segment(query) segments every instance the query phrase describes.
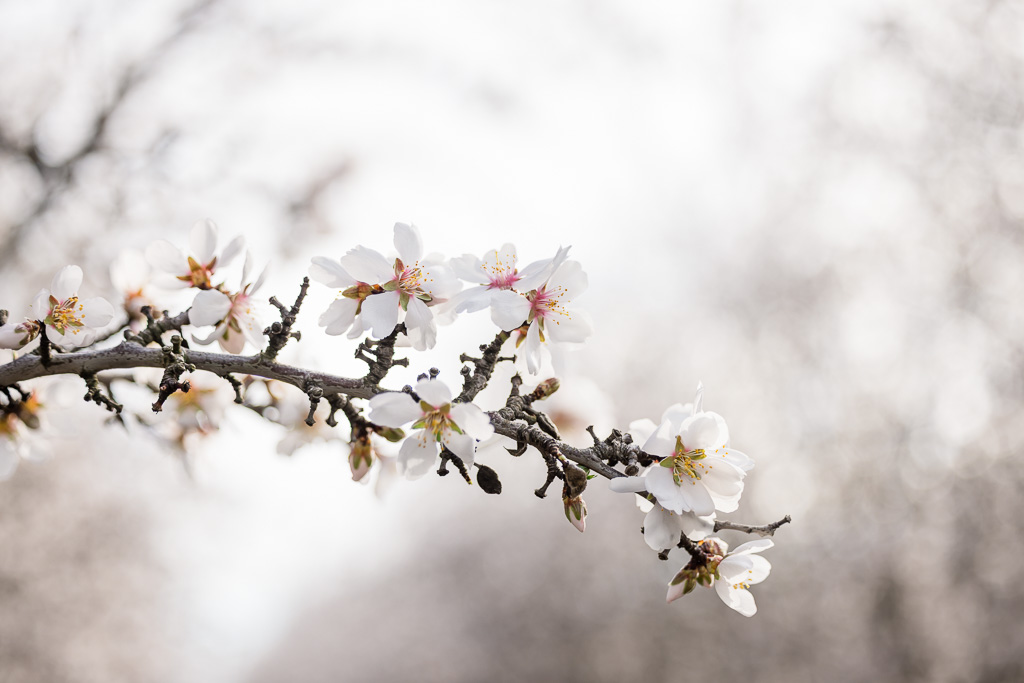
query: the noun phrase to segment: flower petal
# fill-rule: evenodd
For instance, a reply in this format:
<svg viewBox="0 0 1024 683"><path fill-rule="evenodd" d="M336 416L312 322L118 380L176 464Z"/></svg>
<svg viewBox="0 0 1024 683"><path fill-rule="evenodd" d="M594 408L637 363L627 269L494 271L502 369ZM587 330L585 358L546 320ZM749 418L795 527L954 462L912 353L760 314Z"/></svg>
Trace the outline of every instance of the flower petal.
<svg viewBox="0 0 1024 683"><path fill-rule="evenodd" d="M471 436L464 434L459 434L446 430L442 436L442 442L448 449L462 460L467 469L471 467L474 461L475 449L475 441Z"/></svg>
<svg viewBox="0 0 1024 683"><path fill-rule="evenodd" d="M727 584L723 582L716 582L716 590L721 599L731 608L743 615L749 617L754 615L757 610L753 595L747 590L739 588L734 588L731 584Z"/></svg>
<svg viewBox="0 0 1024 683"><path fill-rule="evenodd" d="M90 328L99 328L105 326L113 319L115 311L111 303L100 297L94 297L80 301L79 305L80 309L80 314L83 325Z"/></svg>
<svg viewBox="0 0 1024 683"><path fill-rule="evenodd" d="M190 247L191 253L201 265L205 265L212 261L216 251L217 235L217 226L211 219L204 219L196 222L192 227L190 233Z"/></svg>
<svg viewBox="0 0 1024 683"><path fill-rule="evenodd" d="M325 333L334 336L344 334L351 326L356 314L358 302L352 299L340 298L331 303L328 308L319 318L318 323L321 327L325 327Z"/></svg>
<svg viewBox="0 0 1024 683"><path fill-rule="evenodd" d="M491 313L492 321L501 329L507 331L518 328L526 321L530 311L530 303L525 297L511 290L504 290L493 293L491 304Z"/></svg>
<svg viewBox="0 0 1024 683"><path fill-rule="evenodd" d="M415 388L416 393L423 401L436 408L452 402L452 394L450 390L443 381L435 379L424 379L418 381Z"/></svg>
<svg viewBox="0 0 1024 683"><path fill-rule="evenodd" d="M51 284L50 292L57 300L62 302L76 295L81 285L83 278L83 273L80 267L76 265L69 265L62 268L53 278Z"/></svg>
<svg viewBox="0 0 1024 683"><path fill-rule="evenodd" d="M230 241L226 247L222 251L218 259L217 268L225 268L232 263L245 248L245 238L241 234Z"/></svg>
<svg viewBox="0 0 1024 683"><path fill-rule="evenodd" d="M654 466L645 476L647 490L657 498L659 505L680 515L684 510L684 503L680 487L676 485L670 470L664 467Z"/></svg>
<svg viewBox="0 0 1024 683"><path fill-rule="evenodd" d="M231 299L219 290L203 290L197 293L189 311L189 318L190 324L197 326L213 325L224 319L232 307Z"/></svg>
<svg viewBox="0 0 1024 683"><path fill-rule="evenodd" d="M178 247L165 240L159 240L150 244L146 249L146 257L151 266L163 272L175 275L185 275L189 273L187 258Z"/></svg>
<svg viewBox="0 0 1024 683"><path fill-rule="evenodd" d="M420 260L423 254L422 238L417 228L411 224L397 223L394 226L394 244L403 263L408 266Z"/></svg>
<svg viewBox="0 0 1024 683"><path fill-rule="evenodd" d="M746 542L735 548L729 555L734 556L753 553L758 553L774 547L774 543L772 539L768 538L763 538Z"/></svg>
<svg viewBox="0 0 1024 683"><path fill-rule="evenodd" d="M567 311L560 315L551 316L545 320L545 331L552 342L563 343L583 343L592 333L592 325L587 314L579 309L571 312Z"/></svg>
<svg viewBox="0 0 1024 683"><path fill-rule="evenodd" d="M357 246L340 259L341 266L354 278L358 281L373 284L380 284L390 281L394 276L393 264L377 251L363 246Z"/></svg>
<svg viewBox="0 0 1024 683"><path fill-rule="evenodd" d="M609 481L609 487L613 492L626 493L636 493L646 491L646 478L639 476L628 476L624 477L617 477Z"/></svg>
<svg viewBox="0 0 1024 683"><path fill-rule="evenodd" d="M672 425L671 421L663 421L658 427L656 431L647 439L642 448L644 452L661 457L669 457L673 455L675 451L675 433L672 429Z"/></svg>
<svg viewBox="0 0 1024 683"><path fill-rule="evenodd" d="M645 518L644 523L644 540L651 549L659 552L666 549L675 547L680 541L680 528L675 515L659 505L655 505Z"/></svg>
<svg viewBox="0 0 1024 683"><path fill-rule="evenodd" d="M494 432L489 417L476 405L469 403L459 403L452 406L450 413L453 420L458 427L473 438L479 440L484 440L490 438Z"/></svg>
<svg viewBox="0 0 1024 683"><path fill-rule="evenodd" d="M308 272L312 279L329 287L344 289L356 284L355 280L341 265L338 260L317 256L311 259L311 265Z"/></svg>
<svg viewBox="0 0 1024 683"><path fill-rule="evenodd" d="M438 454L437 442L421 430L418 430L405 439L399 451L398 461L405 477L409 479L418 479L430 471L437 460Z"/></svg>
<svg viewBox="0 0 1024 683"><path fill-rule="evenodd" d="M422 417L424 412L411 396L403 392L385 392L372 397L369 402L370 410L368 418L373 423L384 426L397 428Z"/></svg>
<svg viewBox="0 0 1024 683"><path fill-rule="evenodd" d="M680 428L680 434L684 445L687 450L699 449L712 450L724 447L728 440L728 430L722 417L716 413L710 412L702 412L694 415L684 421Z"/></svg>
<svg viewBox="0 0 1024 683"><path fill-rule="evenodd" d="M424 302L416 298L410 298L407 308L406 323L409 335L413 342L413 347L420 352L435 346L437 338L437 330L433 314Z"/></svg>
<svg viewBox="0 0 1024 683"><path fill-rule="evenodd" d="M369 295L363 302L360 315L365 325L371 328L373 336L379 339L385 337L395 330L398 320L400 295L398 291L393 291Z"/></svg>
<svg viewBox="0 0 1024 683"><path fill-rule="evenodd" d="M464 254L461 256L450 259L449 264L454 273L460 278L465 281L484 285L488 285L490 281L483 262L480 258L470 254Z"/></svg>

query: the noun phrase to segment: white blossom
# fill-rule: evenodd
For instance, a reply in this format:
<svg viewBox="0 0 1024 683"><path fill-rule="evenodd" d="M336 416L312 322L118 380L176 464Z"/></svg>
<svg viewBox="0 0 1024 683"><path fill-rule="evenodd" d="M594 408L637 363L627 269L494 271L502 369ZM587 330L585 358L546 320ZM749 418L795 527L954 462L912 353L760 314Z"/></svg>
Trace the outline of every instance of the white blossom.
<svg viewBox="0 0 1024 683"><path fill-rule="evenodd" d="M266 268L254 283L247 282L251 264L251 255L247 253L238 293L225 292L219 289L209 289L198 292L189 311L190 324L198 326L216 325L214 331L204 339L193 338L196 343L207 344L217 341L223 350L230 353L237 354L242 352L247 341L256 349L262 348L265 340L263 333L264 328L257 313L256 303L253 297L263 284L266 276Z"/></svg>
<svg viewBox="0 0 1024 683"><path fill-rule="evenodd" d="M461 459L468 468L473 464L476 440L485 440L493 434L493 428L487 416L476 406L470 403L453 404L451 391L442 381L434 379L423 379L416 384L415 391L421 400L417 403L409 394L402 392L387 392L376 395L370 401L369 420L375 424L397 428L412 422L414 431L403 442L399 452L399 465L406 477L412 479L421 477L431 469L437 460L440 448L444 446Z"/></svg>
<svg viewBox="0 0 1024 683"><path fill-rule="evenodd" d="M450 264L457 277L476 285L457 293L448 304L455 313L480 311L491 306L495 294L501 291L529 292L541 286L568 255L569 247L560 248L554 257L531 263L520 271L517 267L517 255L515 245L506 242L501 248L489 251L482 258L471 254L451 259Z"/></svg>
<svg viewBox="0 0 1024 683"><path fill-rule="evenodd" d="M501 329L507 331L518 330L520 335L515 344L523 346L523 354L529 374L537 374L542 362L542 344L573 344L583 342L591 333L592 327L587 316L572 305L576 297L586 290L588 283L586 275L578 261L564 261L554 271L549 278L535 289L522 293L510 290L502 290L494 294L492 300L492 318Z"/></svg>
<svg viewBox="0 0 1024 683"><path fill-rule="evenodd" d="M396 223L394 227L394 244L399 256L391 260L374 250L361 246L352 249L338 261L323 257L315 257L310 268L310 277L330 287L339 288L339 297L320 317L319 324L328 334L339 335L352 329L356 337L368 328L375 338L382 338L392 333L399 322L404 320L412 346L421 351L435 346L437 330L435 318L431 308L444 302L459 290L461 285L450 268L435 259L424 258L422 242L418 229L413 225Z"/></svg>
<svg viewBox="0 0 1024 683"><path fill-rule="evenodd" d="M39 332L36 321L41 321L45 327L46 338L52 343L66 349L85 346L95 341L97 330L108 324L114 316L113 306L103 298L80 299L77 293L83 278L82 269L75 265L69 265L61 269L52 280L50 290L42 289L36 296L31 306L31 315L26 321L17 324L9 323L0 328L0 346L7 348L20 348L33 339Z"/></svg>
<svg viewBox="0 0 1024 683"><path fill-rule="evenodd" d="M145 253L151 265L159 271L172 276L167 282L168 286L200 288L204 290L214 288L213 278L217 270L227 267L243 251L245 244L242 236L235 237L219 254L217 249L218 237L218 228L213 221L206 219L195 222L190 232L190 252L186 254L168 240L159 240L149 245Z"/></svg>

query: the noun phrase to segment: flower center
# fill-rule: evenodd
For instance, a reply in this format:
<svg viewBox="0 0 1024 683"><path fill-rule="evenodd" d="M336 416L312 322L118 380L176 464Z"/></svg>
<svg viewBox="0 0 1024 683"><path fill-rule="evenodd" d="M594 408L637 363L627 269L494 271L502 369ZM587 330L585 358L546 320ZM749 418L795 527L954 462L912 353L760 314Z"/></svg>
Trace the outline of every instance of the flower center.
<svg viewBox="0 0 1024 683"><path fill-rule="evenodd" d="M50 298L51 310L44 322L52 326L62 335L70 328L83 327L82 314L84 307L78 303L78 298L73 296L62 302L58 301L52 295ZM74 334L78 334L78 330L73 330Z"/></svg>
<svg viewBox="0 0 1024 683"><path fill-rule="evenodd" d="M553 290L548 290L545 285L540 288L526 295L531 305L529 320L539 319L543 322L547 318L553 319L557 316L562 316L571 319L571 315L562 303L561 298L567 293L563 287L558 287ZM559 320L554 320L555 324L559 324Z"/></svg>
<svg viewBox="0 0 1024 683"><path fill-rule="evenodd" d="M676 445L674 454L661 462L661 466L672 469L674 482L679 485L688 480L693 485L714 466L705 462L706 456L704 449L687 450L682 443L681 437L677 436Z"/></svg>
<svg viewBox="0 0 1024 683"><path fill-rule="evenodd" d="M189 274L178 276L177 279L191 284L189 285L203 290L212 288L211 278L216 265L217 258L215 257L206 265L201 264L192 257L188 256Z"/></svg>
<svg viewBox="0 0 1024 683"><path fill-rule="evenodd" d="M461 429L453 422L450 416L451 403L436 408L421 400L420 406L424 413L422 418L413 425L413 429L422 429L425 437L429 437L436 441L440 442L446 432L453 431L457 433L462 433Z"/></svg>

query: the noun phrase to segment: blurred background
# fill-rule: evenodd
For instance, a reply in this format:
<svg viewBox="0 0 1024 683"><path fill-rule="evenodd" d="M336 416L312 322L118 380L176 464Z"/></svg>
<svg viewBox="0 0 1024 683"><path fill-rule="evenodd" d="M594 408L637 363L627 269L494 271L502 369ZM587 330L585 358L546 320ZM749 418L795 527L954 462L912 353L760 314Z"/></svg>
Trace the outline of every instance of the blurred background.
<svg viewBox="0 0 1024 683"><path fill-rule="evenodd" d="M630 499L592 482L586 534L567 524L557 495L536 499L545 471L538 457L481 456L503 478L504 493L492 497L452 476L409 482L351 482L343 443L323 439L283 457L274 444L293 433L231 403L229 387L205 386L224 408L180 406L129 432L83 401L77 377L38 383L50 429L32 436L35 456L0 486L0 680L5 681L604 681L1018 681L1024 678L1024 377L1024 2L902 0L662 2L241 2L6 0L0 6L0 302L17 317L61 265L80 263L88 295L118 296L108 268L119 252L164 237L184 246L192 222L209 216L226 239L242 233L271 274L264 292L290 301L313 255L339 256L357 243L388 252L394 221L416 222L428 249L452 256L515 242L524 263L569 244L589 274L594 338L573 357L550 409L564 432L585 445L587 423L606 431L691 399L698 380L706 385L705 406L728 419L734 444L757 461L735 521L759 524L794 516L776 535L771 578L754 589L760 613L746 620L705 589L666 607L664 586L686 558L659 561L638 533L643 518ZM335 294L315 285L299 322L306 335L282 360L340 373L360 373L352 341L320 335L315 319ZM457 356L492 338L485 313L441 329L441 344L389 379L396 388L432 365L457 384Z"/></svg>

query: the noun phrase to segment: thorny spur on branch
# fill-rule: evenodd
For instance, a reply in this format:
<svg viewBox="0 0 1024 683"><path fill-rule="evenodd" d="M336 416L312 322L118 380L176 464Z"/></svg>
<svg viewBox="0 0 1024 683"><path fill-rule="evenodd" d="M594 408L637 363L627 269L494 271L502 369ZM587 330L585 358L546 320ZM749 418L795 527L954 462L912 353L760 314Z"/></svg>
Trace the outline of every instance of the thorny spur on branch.
<svg viewBox="0 0 1024 683"><path fill-rule="evenodd" d="M278 450L289 453L308 439L345 441L354 480L364 480L371 471L396 471L410 480L454 467L465 481L495 495L503 490L497 470L476 460L481 451L497 450L518 458L532 450L545 462L546 477L534 493L543 499L555 481L560 482L564 515L577 530L585 531L588 509L583 497L591 478L605 477L613 491L633 494L645 515L643 539L664 560L675 546L685 550L690 558L669 584L669 603L699 586L714 587L728 606L749 617L757 610L749 587L766 579L771 566L759 553L773 546L769 537L791 518L758 527L716 519L718 512L736 512L753 459L732 447L724 418L703 408L703 387L699 385L693 403L669 406L658 423L642 419L601 439L590 426L591 445L581 448L567 444L542 406L560 387L553 377L523 393L524 375L534 378L569 345L581 343L591 334L590 321L574 302L587 286L587 276L566 249L520 268L515 247L509 243L480 257L469 254L448 261L426 256L418 229L399 222L394 229L394 256L359 246L339 258L315 257L291 307L268 298L281 320L263 326L256 296L265 276L250 279L252 256L246 251L238 288L226 286L223 273L246 249L240 237L219 249L217 227L203 220L192 228L188 253L163 240L150 245L146 254L155 274L123 292L122 316L104 298L79 298L84 273L76 266L65 266L33 300L28 317L16 321L0 310L0 347L21 351L0 367L0 478L8 478L37 439L46 411L37 391L24 388L27 382L51 375L79 375L86 383L85 399L109 410L121 424L152 424L113 394L119 382L134 382L154 392L153 413L174 405L179 432L173 441L183 447L189 433L206 434L229 402L216 397L229 387L233 402L289 429ZM414 384L391 390L383 385L394 366L409 366L410 358L395 356L402 345L421 351L435 345L439 326L461 314L487 309L498 329L493 340L479 346L479 357L462 353L462 386L456 393L432 367ZM337 291L337 297L317 320L328 336L365 337L353 354L368 366L364 376L351 378L279 362L278 355L303 336L295 329L311 279ZM503 361L517 367L503 405L485 412L475 402ZM156 305L161 284L196 291L190 308L174 315ZM728 529L763 537L733 549L714 533ZM298 388L302 406L280 388L286 384ZM193 349L216 342L222 352ZM195 334L202 327L213 328L205 337ZM349 428L338 429L340 412ZM146 368L157 374L145 380Z"/></svg>

